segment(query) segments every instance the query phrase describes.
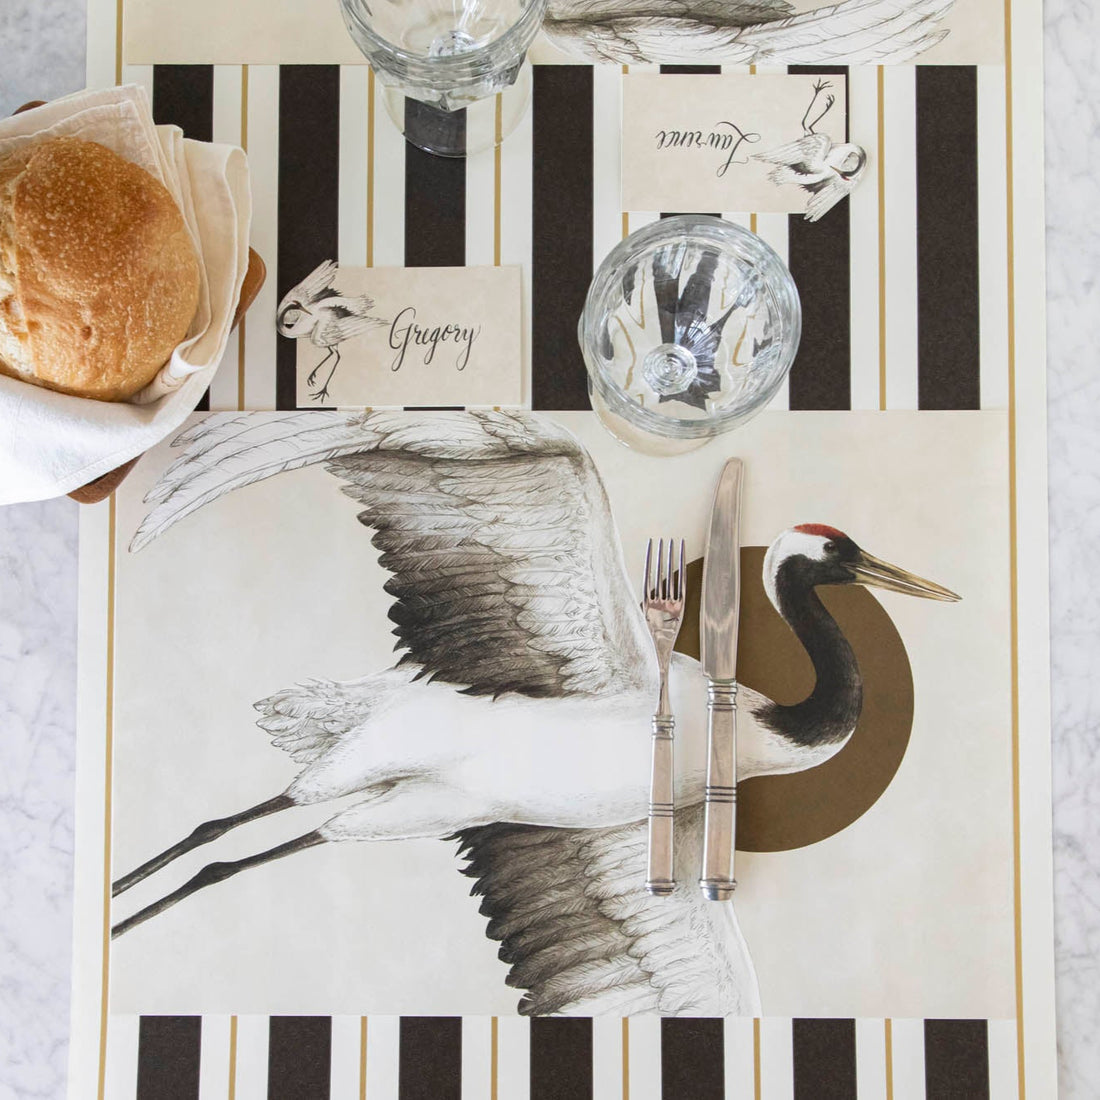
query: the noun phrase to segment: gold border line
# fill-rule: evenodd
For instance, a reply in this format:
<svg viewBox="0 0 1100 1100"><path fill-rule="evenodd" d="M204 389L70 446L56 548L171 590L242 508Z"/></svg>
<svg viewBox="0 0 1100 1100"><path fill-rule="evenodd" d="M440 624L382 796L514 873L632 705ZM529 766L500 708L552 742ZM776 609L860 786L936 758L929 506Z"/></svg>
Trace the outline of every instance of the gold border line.
<svg viewBox="0 0 1100 1100"><path fill-rule="evenodd" d="M359 1100L366 1100L367 1088L367 1053L368 1019L365 1015L360 1017L360 1039L359 1062Z"/></svg>
<svg viewBox="0 0 1100 1100"><path fill-rule="evenodd" d="M115 623L115 584L116 500L113 492L108 501L108 526L106 676L104 750L104 831L103 854L104 877L103 896L99 1059L97 1094L99 1100L104 1098L108 1019L109 972L110 954L110 910L113 728Z"/></svg>
<svg viewBox="0 0 1100 1100"><path fill-rule="evenodd" d="M877 66L877 160L878 208L879 328L879 410L887 409L887 351L886 328L886 228L885 177L884 66Z"/></svg>
<svg viewBox="0 0 1100 1100"><path fill-rule="evenodd" d="M115 85L122 84L123 29L123 0L116 0L115 56Z"/></svg>
<svg viewBox="0 0 1100 1100"><path fill-rule="evenodd" d="M228 1076L227 1100L235 1100L236 1094L237 1037L237 1015L231 1015L230 1021L229 1061Z"/></svg>
<svg viewBox="0 0 1100 1100"><path fill-rule="evenodd" d="M760 1017L753 1017L753 1062L754 1084L754 1100L761 1100L762 1092L761 1051L761 1021Z"/></svg>
<svg viewBox="0 0 1100 1100"><path fill-rule="evenodd" d="M884 1050L885 1072L885 1092L886 1100L893 1100L894 1096L893 1079L893 1063L892 1024L892 1019L886 1018L884 1022ZM882 71L880 66L880 77Z"/></svg>
<svg viewBox="0 0 1100 1100"><path fill-rule="evenodd" d="M492 1016L490 1024L490 1100L498 1100L498 1074L499 1052L498 1017Z"/></svg>
<svg viewBox="0 0 1100 1100"><path fill-rule="evenodd" d="M1014 955L1016 978L1016 1024L1018 1095L1021 1100L1026 1096L1022 928L1019 691L1018 559L1017 550L1016 420L1014 226L1013 93L1012 70L1012 23L1011 0L1004 0L1006 196L1008 425L1010 615L1013 835Z"/></svg>
<svg viewBox="0 0 1100 1100"><path fill-rule="evenodd" d="M629 1100L630 1093L629 1052L630 1048L629 1029L629 1019L624 1017L621 1024L622 1066L622 1100Z"/></svg>
<svg viewBox="0 0 1100 1100"><path fill-rule="evenodd" d="M237 339L238 347L238 410L243 411L245 407L246 377L246 317L242 316L238 325ZM240 143L242 149L247 155L248 141L249 68L247 64L242 66L241 75Z"/></svg>

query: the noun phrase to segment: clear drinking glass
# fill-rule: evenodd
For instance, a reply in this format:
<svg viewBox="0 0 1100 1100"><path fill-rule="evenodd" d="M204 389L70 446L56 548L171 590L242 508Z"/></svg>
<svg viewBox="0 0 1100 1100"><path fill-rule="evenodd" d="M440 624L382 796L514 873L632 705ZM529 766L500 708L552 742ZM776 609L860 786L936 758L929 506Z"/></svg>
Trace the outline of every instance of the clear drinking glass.
<svg viewBox="0 0 1100 1100"><path fill-rule="evenodd" d="M541 24L548 0L339 0L347 28L383 86L383 100L390 116L409 142L439 156L463 156L498 144L522 119L531 95L531 77L525 54Z"/></svg>
<svg viewBox="0 0 1100 1100"><path fill-rule="evenodd" d="M704 215L681 215L657 221L629 235L606 256L591 283L577 332L588 372L591 405L611 432L630 445L653 453L674 453L699 447L711 437L745 422L768 404L791 368L801 334L801 309L797 290L785 264L763 240L736 224Z"/></svg>

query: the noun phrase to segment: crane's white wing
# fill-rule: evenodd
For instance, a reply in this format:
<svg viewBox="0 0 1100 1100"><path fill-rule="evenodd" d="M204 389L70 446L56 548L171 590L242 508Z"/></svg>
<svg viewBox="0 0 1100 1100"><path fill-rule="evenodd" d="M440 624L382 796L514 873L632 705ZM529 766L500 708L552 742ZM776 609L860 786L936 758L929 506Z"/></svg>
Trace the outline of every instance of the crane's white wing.
<svg viewBox="0 0 1100 1100"><path fill-rule="evenodd" d="M347 483L343 491L365 506L359 519L373 530L382 565L393 573L385 588L397 599L390 613L408 662L473 694L520 693L541 696L639 689L652 686L652 653L644 622L625 573L619 541L601 479L583 447L563 428L535 414L487 412L433 414L379 412L356 416L315 413L221 415L208 418L175 441L188 449L146 497L155 503L130 544L136 550L195 509L232 490L289 469L320 461Z"/></svg>
<svg viewBox="0 0 1100 1100"><path fill-rule="evenodd" d="M312 342L319 347L330 347L364 333L373 328L385 326L389 323L385 319L369 314L369 307L353 302L348 305L341 304L350 300L341 298L337 303L330 300L322 304L318 311L322 316L322 321L314 329L311 335Z"/></svg>
<svg viewBox="0 0 1100 1100"><path fill-rule="evenodd" d="M470 892L482 896L481 913L488 918L487 934L500 942L499 957L511 967L507 983L525 991L518 1008L522 1014L625 1015L644 1013L698 1016L760 1013L755 974L732 907L705 902L695 882L702 839L702 806L678 811L676 822L679 886L669 898L653 898L644 891L647 833L645 821L603 829L563 829L499 823L465 830L456 837L467 862L464 873L477 881Z"/></svg>
<svg viewBox="0 0 1100 1100"><path fill-rule="evenodd" d="M281 313L285 305L295 302L305 305L315 302L321 295L331 287L338 269L336 262L331 260L324 261L299 283L287 292L280 304L278 312Z"/></svg>
<svg viewBox="0 0 1100 1100"><path fill-rule="evenodd" d="M623 63L652 63L885 64L909 60L935 44L949 32L938 26L954 0L849 0L796 15L763 21L735 5L730 11L702 3L665 4L656 9L649 3L634 8L601 0L552 0L544 28L561 48L590 60Z"/></svg>
<svg viewBox="0 0 1100 1100"><path fill-rule="evenodd" d="M831 177L813 191L807 202L805 220L812 222L817 221L837 203L852 191L855 185L856 180L847 180L834 172Z"/></svg>
<svg viewBox="0 0 1100 1100"><path fill-rule="evenodd" d="M771 175L772 180L778 183L801 182L803 178L813 176L826 167L825 160L832 146L832 140L826 134L808 134L797 140L754 155L753 159L780 166Z"/></svg>

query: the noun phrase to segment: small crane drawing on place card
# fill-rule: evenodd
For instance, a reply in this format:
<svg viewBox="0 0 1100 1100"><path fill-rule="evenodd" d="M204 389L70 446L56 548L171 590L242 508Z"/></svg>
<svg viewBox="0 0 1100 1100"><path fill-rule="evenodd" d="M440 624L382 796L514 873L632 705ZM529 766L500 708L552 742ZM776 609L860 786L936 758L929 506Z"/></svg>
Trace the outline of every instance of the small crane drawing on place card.
<svg viewBox="0 0 1100 1100"><path fill-rule="evenodd" d="M375 301L367 295L343 296L333 284L338 268L334 261L326 260L284 296L277 313L276 328L280 335L294 339L308 338L317 347L327 352L307 377L307 385L313 391L320 370L330 359L334 360L324 383L310 395L316 400L323 401L328 397L330 384L340 360L339 344L372 328L390 324L384 319L371 314Z"/></svg>
<svg viewBox="0 0 1100 1100"><path fill-rule="evenodd" d="M835 97L827 91L832 86L827 80L817 80L814 85L814 95L801 121L803 138L757 155L753 158L778 166L769 173L769 179L778 185L796 183L809 193L805 214L805 219L812 222L819 219L854 188L862 175L867 162L866 152L861 146L851 143L834 144L828 135L815 133L815 129L835 103ZM826 93L824 107L811 119L822 93Z"/></svg>

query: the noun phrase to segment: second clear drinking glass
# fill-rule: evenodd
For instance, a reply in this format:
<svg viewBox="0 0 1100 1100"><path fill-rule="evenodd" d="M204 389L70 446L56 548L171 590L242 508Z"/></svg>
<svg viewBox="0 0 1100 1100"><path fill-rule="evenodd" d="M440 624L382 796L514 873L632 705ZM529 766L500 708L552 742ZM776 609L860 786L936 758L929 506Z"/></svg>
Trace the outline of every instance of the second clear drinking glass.
<svg viewBox="0 0 1100 1100"><path fill-rule="evenodd" d="M530 100L531 78L526 53L541 24L548 0L346 0L339 1L347 28L383 86L383 100L391 118L411 143L436 155L459 157L497 145L520 122Z"/></svg>

